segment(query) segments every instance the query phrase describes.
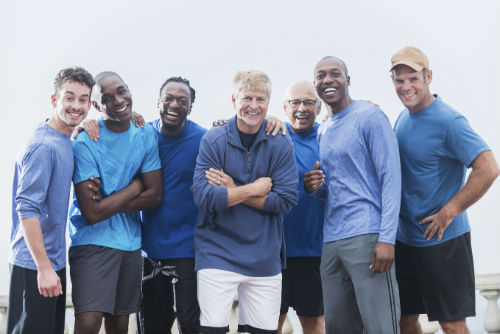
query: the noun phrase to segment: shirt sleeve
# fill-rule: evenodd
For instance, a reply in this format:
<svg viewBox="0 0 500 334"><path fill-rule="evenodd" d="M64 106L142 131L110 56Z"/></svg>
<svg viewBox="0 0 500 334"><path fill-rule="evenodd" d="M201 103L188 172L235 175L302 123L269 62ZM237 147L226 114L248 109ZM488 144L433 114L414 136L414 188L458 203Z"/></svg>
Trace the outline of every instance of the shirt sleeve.
<svg viewBox="0 0 500 334"><path fill-rule="evenodd" d="M156 134L151 126L147 124L143 130L146 131L147 140L146 149L146 153L145 158L141 166L141 172L142 174L156 170L161 169L161 163L159 157L158 138Z"/></svg>
<svg viewBox="0 0 500 334"><path fill-rule="evenodd" d="M380 198L381 208L381 222L379 236L379 242L384 242L394 244L398 225L401 197L401 175L399 151L396 137L388 119L382 111L378 111L370 116L367 120L365 131L365 138L377 176L381 190Z"/></svg>
<svg viewBox="0 0 500 334"><path fill-rule="evenodd" d="M448 129L446 138L447 152L448 157L456 159L460 161L468 168L470 165L479 154L484 151L491 150L483 140L471 127L467 120L463 116L459 116L452 121Z"/></svg>
<svg viewBox="0 0 500 334"><path fill-rule="evenodd" d="M20 218L31 218L38 217L40 220L42 213L42 204L45 200L50 182L53 166L53 153L49 147L42 144L30 146L21 160L19 181L15 196L16 210Z"/></svg>
<svg viewBox="0 0 500 334"><path fill-rule="evenodd" d="M90 143L90 139L87 141L80 139L80 135L79 138L72 143L74 159L74 164L73 183L76 184L87 180L91 177L101 178L98 168L97 164L97 160L94 154L94 150L89 146L95 144ZM82 136L87 136L86 134L82 134Z"/></svg>
<svg viewBox="0 0 500 334"><path fill-rule="evenodd" d="M214 143L210 132L209 132L203 136L200 144L199 153L196 162L196 167L194 173L192 189L194 202L201 211L208 213L225 210L228 208L228 196L226 187L212 186L210 185L205 177L205 172L209 170L209 168L222 169L222 156L223 152L220 152L217 143Z"/></svg>
<svg viewBox="0 0 500 334"><path fill-rule="evenodd" d="M287 213L297 204L298 198L298 175L293 145L290 139L279 148L279 157L273 167L272 175L270 175L273 182L273 186L264 203L263 210L275 213L283 214Z"/></svg>

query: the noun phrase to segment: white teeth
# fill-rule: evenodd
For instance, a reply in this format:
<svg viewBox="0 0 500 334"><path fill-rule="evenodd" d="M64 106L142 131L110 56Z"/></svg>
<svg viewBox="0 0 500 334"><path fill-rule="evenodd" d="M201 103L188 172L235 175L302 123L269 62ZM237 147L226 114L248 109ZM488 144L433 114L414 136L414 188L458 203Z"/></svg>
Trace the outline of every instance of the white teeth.
<svg viewBox="0 0 500 334"><path fill-rule="evenodd" d="M258 114L259 113L254 113L248 112L249 115L253 116L257 116Z"/></svg>
<svg viewBox="0 0 500 334"><path fill-rule="evenodd" d="M172 112L168 111L170 112L167 112L167 115L171 116L176 117L180 114Z"/></svg>
<svg viewBox="0 0 500 334"><path fill-rule="evenodd" d="M126 110L128 106L128 104L126 105L122 108L118 110L115 111L117 112L122 112Z"/></svg>
<svg viewBox="0 0 500 334"><path fill-rule="evenodd" d="M328 88L324 89L324 92L327 93L332 92L336 92L337 90L337 88Z"/></svg>

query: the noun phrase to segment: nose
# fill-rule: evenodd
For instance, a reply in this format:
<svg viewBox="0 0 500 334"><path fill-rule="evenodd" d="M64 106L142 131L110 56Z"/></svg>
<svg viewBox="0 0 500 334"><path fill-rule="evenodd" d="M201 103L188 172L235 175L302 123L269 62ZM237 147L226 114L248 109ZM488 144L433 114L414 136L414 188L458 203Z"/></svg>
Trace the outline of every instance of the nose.
<svg viewBox="0 0 500 334"><path fill-rule="evenodd" d="M333 76L329 74L325 75L325 76L323 80L324 85L325 84L333 82L334 80Z"/></svg>
<svg viewBox="0 0 500 334"><path fill-rule="evenodd" d="M254 99L253 99L250 104L250 106L252 109L256 109L258 108L258 104L256 100Z"/></svg>
<svg viewBox="0 0 500 334"><path fill-rule="evenodd" d="M170 103L170 107L172 108L176 108L180 105L179 104L176 98L173 98Z"/></svg>
<svg viewBox="0 0 500 334"><path fill-rule="evenodd" d="M305 103L302 101L299 106L298 109L299 112L302 112L306 110Z"/></svg>
<svg viewBox="0 0 500 334"><path fill-rule="evenodd" d="M402 86L402 90L405 91L409 90L410 88L410 82L408 80L404 80L406 81L403 81Z"/></svg>

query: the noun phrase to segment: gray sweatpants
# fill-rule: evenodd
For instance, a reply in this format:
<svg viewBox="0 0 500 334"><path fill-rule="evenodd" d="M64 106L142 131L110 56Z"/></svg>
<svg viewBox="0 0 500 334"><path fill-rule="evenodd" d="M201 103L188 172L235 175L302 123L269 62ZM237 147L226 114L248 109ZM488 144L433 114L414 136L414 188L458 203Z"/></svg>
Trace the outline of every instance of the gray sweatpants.
<svg viewBox="0 0 500 334"><path fill-rule="evenodd" d="M366 234L350 238L326 243L323 246L321 261L321 275L323 292L325 319L325 329L327 334L348 333L399 333L400 307L398 288L395 276L394 264L389 271L382 273L374 273L369 268L374 248L378 240L378 234Z"/></svg>

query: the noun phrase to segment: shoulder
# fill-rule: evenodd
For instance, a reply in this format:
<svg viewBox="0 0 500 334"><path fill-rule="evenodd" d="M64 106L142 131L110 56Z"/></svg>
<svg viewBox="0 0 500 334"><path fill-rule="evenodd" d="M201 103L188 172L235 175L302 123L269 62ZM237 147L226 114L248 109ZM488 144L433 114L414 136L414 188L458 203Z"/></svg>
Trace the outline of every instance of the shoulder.
<svg viewBox="0 0 500 334"><path fill-rule="evenodd" d="M206 133L207 131L206 129L202 127L198 124L192 121L187 119L185 124L189 124L189 131L193 133L202 135Z"/></svg>
<svg viewBox="0 0 500 334"><path fill-rule="evenodd" d="M215 126L206 131L204 135L203 136L202 141L218 142L227 138L228 124L224 124L226 125L219 126Z"/></svg>

